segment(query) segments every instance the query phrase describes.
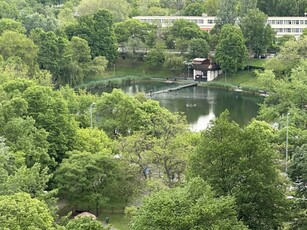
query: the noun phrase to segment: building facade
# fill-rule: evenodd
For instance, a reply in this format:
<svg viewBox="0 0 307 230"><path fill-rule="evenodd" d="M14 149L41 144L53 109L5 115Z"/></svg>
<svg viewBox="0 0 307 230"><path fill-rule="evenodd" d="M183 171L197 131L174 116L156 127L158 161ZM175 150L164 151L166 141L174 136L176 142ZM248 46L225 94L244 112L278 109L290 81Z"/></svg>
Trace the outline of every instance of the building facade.
<svg viewBox="0 0 307 230"><path fill-rule="evenodd" d="M279 37L285 35L292 35L298 38L302 34L304 29L307 28L307 17L268 17L267 23L271 26L274 31L276 31L276 36ZM144 22L161 25L163 27L171 26L174 21L180 19L184 19L195 23L203 30L209 31L215 26L216 17L212 16L138 16L134 18Z"/></svg>

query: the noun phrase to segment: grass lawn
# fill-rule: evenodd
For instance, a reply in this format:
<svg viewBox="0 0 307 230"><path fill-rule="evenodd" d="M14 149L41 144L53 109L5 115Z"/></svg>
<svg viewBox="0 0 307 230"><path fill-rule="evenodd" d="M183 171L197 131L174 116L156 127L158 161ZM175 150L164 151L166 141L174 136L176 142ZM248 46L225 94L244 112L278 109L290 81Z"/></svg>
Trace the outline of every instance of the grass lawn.
<svg viewBox="0 0 307 230"><path fill-rule="evenodd" d="M261 83L258 80L256 76L252 71L248 71L244 70L245 71L239 71L233 75L229 76L223 74L221 75L216 79L212 82L217 82L221 83L230 84L234 86L239 86L243 87L246 86L253 88L257 88L262 89L263 87Z"/></svg>
<svg viewBox="0 0 307 230"><path fill-rule="evenodd" d="M129 230L129 219L124 216L126 215L122 214L107 214L100 216L98 219L104 222L105 215L106 217L107 215L110 219L109 220L109 224L110 224L116 228L116 229L121 230Z"/></svg>
<svg viewBox="0 0 307 230"><path fill-rule="evenodd" d="M85 81L85 83L92 81L97 81L115 79L120 79L129 77L146 78L165 78L169 77L180 76L177 74L183 74L169 70L166 70L161 67L162 68L150 68L150 69L146 66L145 62L137 62L135 63L130 60L122 59L118 59L114 65L109 66L109 67L106 71L103 76L92 76L88 77Z"/></svg>
<svg viewBox="0 0 307 230"><path fill-rule="evenodd" d="M264 67L264 65L268 59L252 58L250 58L247 62L247 64L251 66Z"/></svg>

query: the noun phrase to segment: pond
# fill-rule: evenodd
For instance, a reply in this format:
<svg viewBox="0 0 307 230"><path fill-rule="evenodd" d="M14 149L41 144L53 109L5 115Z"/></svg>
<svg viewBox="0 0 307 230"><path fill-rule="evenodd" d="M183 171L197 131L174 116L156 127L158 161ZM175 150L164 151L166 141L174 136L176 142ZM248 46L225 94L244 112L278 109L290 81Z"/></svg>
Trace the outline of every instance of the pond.
<svg viewBox="0 0 307 230"><path fill-rule="evenodd" d="M204 87L192 87L186 88L176 91L172 91L164 93L155 94L149 98L159 101L161 106L162 106L173 112L182 112L186 115L191 131L199 131L204 129L208 126L210 121L219 115L219 114L227 109L230 113L230 118L242 126L247 124L250 120L256 116L259 108L258 104L263 101L263 97L247 94L241 92L229 91ZM143 92L147 93L152 90L154 92L160 90L178 86L174 83L154 82L144 82L121 87L123 91L129 94L134 94L138 92Z"/></svg>

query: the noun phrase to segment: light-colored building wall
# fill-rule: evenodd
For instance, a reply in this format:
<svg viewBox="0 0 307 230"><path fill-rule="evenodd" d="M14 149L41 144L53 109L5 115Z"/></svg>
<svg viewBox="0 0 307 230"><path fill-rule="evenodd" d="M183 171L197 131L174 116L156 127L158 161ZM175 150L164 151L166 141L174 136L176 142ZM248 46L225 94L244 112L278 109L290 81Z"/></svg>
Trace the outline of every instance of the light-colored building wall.
<svg viewBox="0 0 307 230"><path fill-rule="evenodd" d="M304 29L307 28L307 17L268 17L267 23L270 24L273 30L276 31L276 36L279 37L285 35L292 35L298 38L302 34ZM138 19L141 21L155 24L159 24L163 27L171 26L174 20L183 19L196 23L201 29L209 31L214 27L216 19L214 16L138 16L134 19Z"/></svg>

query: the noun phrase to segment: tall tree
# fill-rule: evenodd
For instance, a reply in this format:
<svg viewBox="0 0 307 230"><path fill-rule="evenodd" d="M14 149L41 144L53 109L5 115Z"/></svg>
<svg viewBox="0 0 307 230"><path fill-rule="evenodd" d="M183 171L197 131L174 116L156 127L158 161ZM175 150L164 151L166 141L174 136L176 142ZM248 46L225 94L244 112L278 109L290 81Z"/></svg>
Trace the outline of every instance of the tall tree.
<svg viewBox="0 0 307 230"><path fill-rule="evenodd" d="M255 10L257 7L257 0L239 0L239 16L242 17L246 15L249 10Z"/></svg>
<svg viewBox="0 0 307 230"><path fill-rule="evenodd" d="M86 40L91 48L91 53L92 57L105 56L110 62L114 61L117 54L117 49L116 38L114 32L112 15L106 10L100 10L92 16L81 16L78 20L78 24L74 25L71 25L66 28L66 31L69 37L77 36Z"/></svg>
<svg viewBox="0 0 307 230"><path fill-rule="evenodd" d="M220 26L222 26L226 24L235 24L238 14L236 8L237 0L220 0L219 10L218 11L217 16L217 20L216 24L217 24Z"/></svg>
<svg viewBox="0 0 307 230"><path fill-rule="evenodd" d="M67 199L72 204L77 205L86 202L95 206L97 215L99 215L99 209L107 203L114 193L113 187L112 183L116 183L118 174L117 173L116 164L113 157L112 159L107 149L102 152L93 154L86 152L75 151L68 153L68 158L64 159L62 163L55 173L55 180L59 189L59 193Z"/></svg>
<svg viewBox="0 0 307 230"><path fill-rule="evenodd" d="M132 230L152 229L158 229L162 230L171 229L177 230L186 229L230 229L243 230L248 228L236 219L235 202L231 197L227 196L216 198L214 192L212 192L210 186L199 178L191 180L185 187L179 187L172 189L158 192L145 198L143 205L137 210L132 220L131 227Z"/></svg>
<svg viewBox="0 0 307 230"><path fill-rule="evenodd" d="M31 71L33 74L36 68L36 64L38 48L31 39L28 38L23 34L13 31L4 31L0 37L0 53L4 59L7 59L11 57L19 57L23 63L27 65Z"/></svg>
<svg viewBox="0 0 307 230"><path fill-rule="evenodd" d="M54 222L53 218L48 209L47 205L43 202L31 197L25 193L17 193L13 195L4 195L0 196L0 217L1 227L5 229L14 229L19 230L23 229L27 230L34 229L54 229Z"/></svg>
<svg viewBox="0 0 307 230"><path fill-rule="evenodd" d="M17 32L21 34L23 34L27 31L26 30L22 25L21 23L16 21L12 19L5 18L0 20L0 34L2 34L5 30L9 30Z"/></svg>
<svg viewBox="0 0 307 230"><path fill-rule="evenodd" d="M224 112L213 124L211 127L202 134L200 143L191 159L190 170L194 176L199 176L209 183L218 196L227 195L231 195L235 197L240 219L248 226L252 229L270 229L277 228L282 225L287 213L287 201L284 195L285 187L276 163L277 156L276 152L270 143L272 136L272 129L267 123L255 121L243 129L234 122L229 121L228 113Z"/></svg>
<svg viewBox="0 0 307 230"><path fill-rule="evenodd" d="M235 73L238 69L243 68L245 62L247 57L247 50L241 29L237 26L228 24L230 25L224 25L221 30L220 39L216 48L215 59L220 65L222 70L226 73L230 74Z"/></svg>
<svg viewBox="0 0 307 230"><path fill-rule="evenodd" d="M266 53L267 49L273 42L274 37L274 33L270 26L267 23L267 16L262 12L257 9L253 10L248 10L247 14L240 20L240 27L242 28L243 34L246 40L246 45L258 56Z"/></svg>

